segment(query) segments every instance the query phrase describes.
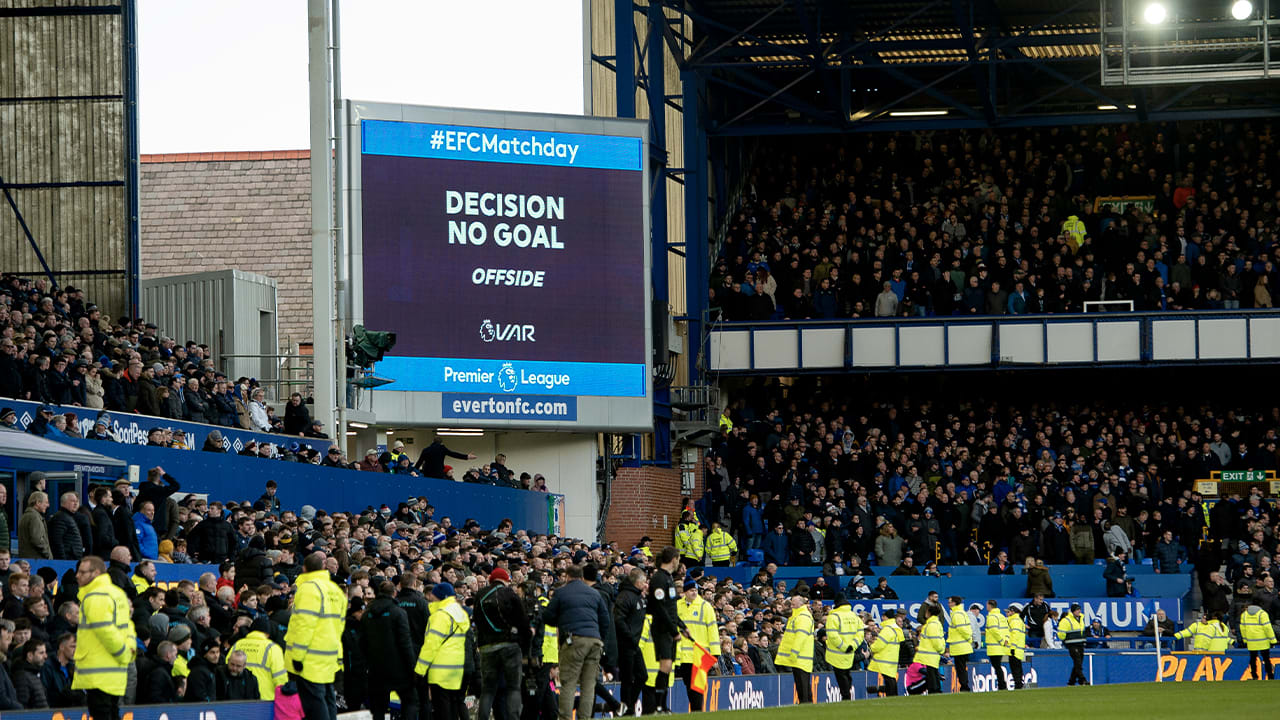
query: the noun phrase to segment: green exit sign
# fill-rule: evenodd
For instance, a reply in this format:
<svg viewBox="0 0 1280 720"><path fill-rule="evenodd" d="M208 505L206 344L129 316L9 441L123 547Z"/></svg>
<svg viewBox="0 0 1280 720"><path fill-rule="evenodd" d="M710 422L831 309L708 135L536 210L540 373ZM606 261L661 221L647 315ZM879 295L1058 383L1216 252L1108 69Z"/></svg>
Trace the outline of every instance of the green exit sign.
<svg viewBox="0 0 1280 720"><path fill-rule="evenodd" d="M1267 473L1263 470L1249 470L1245 471L1222 471L1220 480L1224 482L1262 482L1267 480Z"/></svg>

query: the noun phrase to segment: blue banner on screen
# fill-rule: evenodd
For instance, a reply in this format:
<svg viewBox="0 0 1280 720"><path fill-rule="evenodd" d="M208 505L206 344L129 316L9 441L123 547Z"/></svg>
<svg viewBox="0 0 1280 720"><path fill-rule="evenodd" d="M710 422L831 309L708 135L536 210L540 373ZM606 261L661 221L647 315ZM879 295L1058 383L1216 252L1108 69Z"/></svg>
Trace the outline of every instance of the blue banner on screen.
<svg viewBox="0 0 1280 720"><path fill-rule="evenodd" d="M362 123L362 151L367 154L505 163L639 171L641 167L642 142L634 138L567 133L369 120Z"/></svg>
<svg viewBox="0 0 1280 720"><path fill-rule="evenodd" d="M515 396L488 394L444 393L442 397L442 417L460 419L497 419L547 421L573 421L577 419L577 398L572 396L560 396L542 395L531 398Z"/></svg>
<svg viewBox="0 0 1280 720"><path fill-rule="evenodd" d="M645 394L645 366L641 364L622 364L524 361L506 362L500 360L388 357L378 364L378 372L397 379L383 388L387 389L413 391L478 392L511 395L518 393L539 395L566 394L581 396L606 396L639 397Z"/></svg>
<svg viewBox="0 0 1280 720"><path fill-rule="evenodd" d="M361 121L361 176L364 324L397 332L394 354L378 364L377 374L395 380L378 390L629 397L646 396L647 324L642 139L633 137L368 120Z"/></svg>

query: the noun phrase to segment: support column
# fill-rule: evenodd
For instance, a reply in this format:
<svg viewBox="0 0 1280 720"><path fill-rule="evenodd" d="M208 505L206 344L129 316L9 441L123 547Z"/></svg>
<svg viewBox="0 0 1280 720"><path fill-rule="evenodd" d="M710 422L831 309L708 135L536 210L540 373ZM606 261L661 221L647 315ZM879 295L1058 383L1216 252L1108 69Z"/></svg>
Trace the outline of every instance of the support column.
<svg viewBox="0 0 1280 720"><path fill-rule="evenodd" d="M333 216L333 196L331 189L333 162L330 140L332 125L332 93L328 46L331 38L329 3L325 0L308 0L310 149L312 238L314 403L311 410L311 416L322 421L329 433L336 432L335 421L337 379L334 354L335 282L335 256L332 232Z"/></svg>
<svg viewBox="0 0 1280 720"><path fill-rule="evenodd" d="M697 71L686 70L681 73L683 92L683 110L685 222L685 267L687 334L686 356L689 386L701 384L699 365L704 356L704 328L705 312L708 305L707 287L709 272L709 241L707 144L702 118L703 79Z"/></svg>
<svg viewBox="0 0 1280 720"><path fill-rule="evenodd" d="M665 118L665 87L664 62L666 51L662 29L667 20L661 3L651 2L648 7L647 16L650 28L646 53L647 96L650 125L650 180L652 189L650 203L651 280L655 307L669 308L668 236L667 229L667 169L668 157ZM654 462L667 466L672 460L670 422L671 415L669 387L654 387ZM665 348L654 348L654 363L665 363L668 356ZM653 322L666 322L665 317L655 317ZM619 78L623 71L619 65Z"/></svg>
<svg viewBox="0 0 1280 720"><path fill-rule="evenodd" d="M617 116L621 118L636 118L635 94L636 86L634 0L615 0L615 75Z"/></svg>

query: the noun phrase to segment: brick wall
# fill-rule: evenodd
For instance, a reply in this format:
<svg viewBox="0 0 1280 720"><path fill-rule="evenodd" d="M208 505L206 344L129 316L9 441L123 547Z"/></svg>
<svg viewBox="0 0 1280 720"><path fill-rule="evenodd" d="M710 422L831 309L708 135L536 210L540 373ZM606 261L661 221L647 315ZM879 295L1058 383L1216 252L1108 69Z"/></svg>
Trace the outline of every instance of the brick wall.
<svg viewBox="0 0 1280 720"><path fill-rule="evenodd" d="M312 329L309 151L295 151L142 155L141 160L141 272L143 279L234 268L266 275L276 280L280 341L283 346L311 341Z"/></svg>
<svg viewBox="0 0 1280 720"><path fill-rule="evenodd" d="M606 527L606 540L626 550L633 546L644 536L649 536L655 549L673 543L673 533L679 522L682 496L680 468L644 467L621 467L613 481ZM703 485L701 465L695 475L695 488L692 496L695 500L701 497Z"/></svg>

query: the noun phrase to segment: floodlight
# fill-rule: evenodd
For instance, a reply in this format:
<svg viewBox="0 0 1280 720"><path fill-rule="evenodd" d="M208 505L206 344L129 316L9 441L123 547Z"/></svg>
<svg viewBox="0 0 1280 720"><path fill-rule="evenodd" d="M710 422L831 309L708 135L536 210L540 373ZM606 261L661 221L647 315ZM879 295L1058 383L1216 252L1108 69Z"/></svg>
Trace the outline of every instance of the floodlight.
<svg viewBox="0 0 1280 720"><path fill-rule="evenodd" d="M1163 23L1167 17L1167 8L1162 2L1149 2L1143 9L1142 17L1145 23L1153 25Z"/></svg>
<svg viewBox="0 0 1280 720"><path fill-rule="evenodd" d="M1244 20L1250 17L1253 12L1253 6L1251 0L1238 0L1232 4L1230 12L1233 18L1237 20Z"/></svg>

